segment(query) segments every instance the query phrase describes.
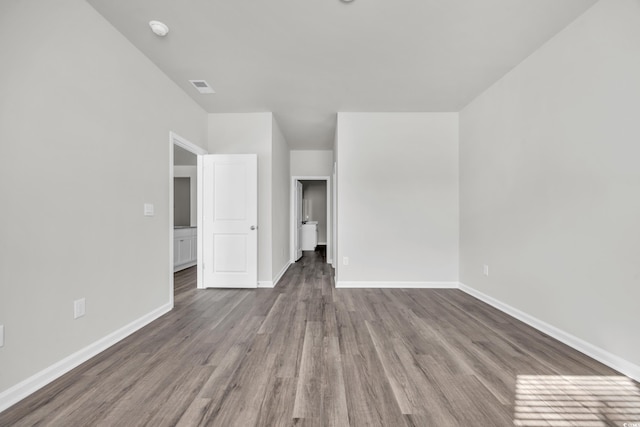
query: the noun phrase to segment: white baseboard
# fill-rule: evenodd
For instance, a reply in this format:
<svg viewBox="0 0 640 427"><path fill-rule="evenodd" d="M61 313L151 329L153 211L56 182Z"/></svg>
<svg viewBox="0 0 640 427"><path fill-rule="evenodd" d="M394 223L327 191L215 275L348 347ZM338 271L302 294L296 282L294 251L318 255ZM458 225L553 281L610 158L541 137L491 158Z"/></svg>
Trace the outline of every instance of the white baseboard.
<svg viewBox="0 0 640 427"><path fill-rule="evenodd" d="M166 313L172 309L172 304L168 303L160 307L108 335L48 367L41 371L6 390L0 394L0 412L1 412L83 363L135 332Z"/></svg>
<svg viewBox="0 0 640 427"><path fill-rule="evenodd" d="M174 266L174 273L180 271L181 271L190 267L197 265L197 261L193 261L191 262L177 266Z"/></svg>
<svg viewBox="0 0 640 427"><path fill-rule="evenodd" d="M336 284L336 288L408 288L434 289L458 289L458 282L426 282L408 281L404 282L400 281L338 281Z"/></svg>
<svg viewBox="0 0 640 427"><path fill-rule="evenodd" d="M288 269L291 264L290 263L286 263L276 277L273 282L273 287L275 287L284 275Z"/></svg>
<svg viewBox="0 0 640 427"><path fill-rule="evenodd" d="M470 287L460 283L459 288L464 292L519 320L567 345L639 382L640 380L640 366L634 364L601 348L583 340L511 306Z"/></svg>
<svg viewBox="0 0 640 427"><path fill-rule="evenodd" d="M258 284L258 288L274 288L286 272L289 267L292 263L291 262L287 262L283 267L281 270L274 279L273 281L259 281Z"/></svg>
<svg viewBox="0 0 640 427"><path fill-rule="evenodd" d="M483 293L461 283L453 282L370 282L360 281L352 282L342 281L336 283L336 288L456 288L537 329L635 380L640 382L640 367L624 359L555 327ZM173 307L169 303L164 305L56 363L8 389L0 394L0 412L1 412L113 345L170 311ZM258 287L274 287L284 274L290 265L286 264L274 281L260 282Z"/></svg>
<svg viewBox="0 0 640 427"><path fill-rule="evenodd" d="M258 281L258 288L273 288L274 286L273 281Z"/></svg>

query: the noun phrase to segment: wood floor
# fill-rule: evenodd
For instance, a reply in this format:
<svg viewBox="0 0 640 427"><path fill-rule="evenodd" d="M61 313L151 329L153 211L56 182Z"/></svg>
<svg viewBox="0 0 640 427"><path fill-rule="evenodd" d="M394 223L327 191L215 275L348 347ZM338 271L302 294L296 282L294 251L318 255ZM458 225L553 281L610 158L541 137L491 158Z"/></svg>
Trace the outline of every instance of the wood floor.
<svg viewBox="0 0 640 427"><path fill-rule="evenodd" d="M640 422L640 396L637 383L457 290L335 290L330 269L317 254L308 256L292 266L275 289L241 290L195 290L195 268L176 273L174 310L1 414L0 426L241 426L484 426L622 426L624 422Z"/></svg>

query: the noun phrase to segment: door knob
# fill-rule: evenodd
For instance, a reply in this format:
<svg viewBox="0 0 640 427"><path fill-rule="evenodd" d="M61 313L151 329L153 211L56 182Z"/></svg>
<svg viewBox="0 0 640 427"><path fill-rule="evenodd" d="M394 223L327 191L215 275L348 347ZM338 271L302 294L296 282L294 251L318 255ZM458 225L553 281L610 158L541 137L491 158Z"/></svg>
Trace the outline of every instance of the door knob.
<svg viewBox="0 0 640 427"><path fill-rule="evenodd" d="M250 230L255 230L256 228L256 226L252 225L250 228Z"/></svg>

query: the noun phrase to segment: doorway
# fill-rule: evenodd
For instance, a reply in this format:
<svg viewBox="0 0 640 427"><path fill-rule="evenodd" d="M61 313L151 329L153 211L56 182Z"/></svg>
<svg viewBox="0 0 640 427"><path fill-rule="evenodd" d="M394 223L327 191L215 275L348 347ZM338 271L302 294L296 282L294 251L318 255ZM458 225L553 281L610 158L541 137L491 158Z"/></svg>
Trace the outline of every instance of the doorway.
<svg viewBox="0 0 640 427"><path fill-rule="evenodd" d="M169 158L169 241L170 300L172 307L174 300L174 270L194 266L196 270L198 288L201 288L202 278L201 264L202 254L201 246L202 238L202 230L198 227L201 209L201 156L207 154L207 151L174 133L170 131ZM178 177L178 192L182 186L184 192L177 197L180 206L176 206L175 182ZM177 215L179 223L175 223Z"/></svg>
<svg viewBox="0 0 640 427"><path fill-rule="evenodd" d="M198 193L197 182L197 155L186 150L174 144L174 188L173 217L174 239L173 243L174 253L174 260L173 269L175 273L197 265L197 228L198 224L197 211L197 197Z"/></svg>
<svg viewBox="0 0 640 427"><path fill-rule="evenodd" d="M332 264L332 233L331 182L329 176L293 176L291 184L291 263L299 261L303 251L321 249L325 255L325 262Z"/></svg>

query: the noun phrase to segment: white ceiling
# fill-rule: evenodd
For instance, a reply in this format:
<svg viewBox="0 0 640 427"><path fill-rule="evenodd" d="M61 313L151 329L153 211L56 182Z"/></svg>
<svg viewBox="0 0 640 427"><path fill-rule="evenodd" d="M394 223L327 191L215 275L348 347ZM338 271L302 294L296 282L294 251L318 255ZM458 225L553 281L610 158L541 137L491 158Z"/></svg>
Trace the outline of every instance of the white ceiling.
<svg viewBox="0 0 640 427"><path fill-rule="evenodd" d="M458 111L593 4L595 0L355 0L351 3L334 0L87 0L91 5L208 112L273 112L292 149L332 149L337 112L352 111L362 112ZM190 79L205 79L218 93L202 96L188 83ZM167 37L159 38L150 32L149 20L163 20L171 30Z"/></svg>

